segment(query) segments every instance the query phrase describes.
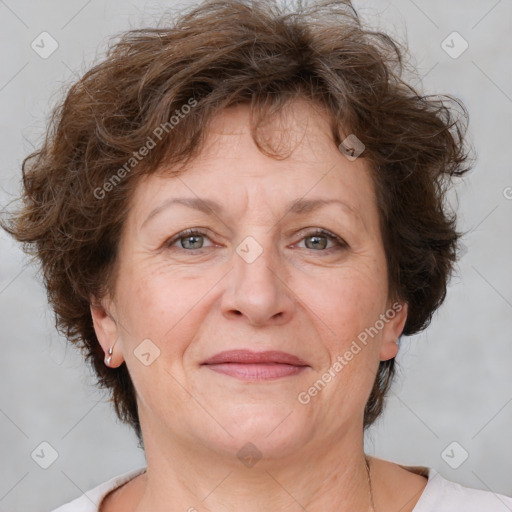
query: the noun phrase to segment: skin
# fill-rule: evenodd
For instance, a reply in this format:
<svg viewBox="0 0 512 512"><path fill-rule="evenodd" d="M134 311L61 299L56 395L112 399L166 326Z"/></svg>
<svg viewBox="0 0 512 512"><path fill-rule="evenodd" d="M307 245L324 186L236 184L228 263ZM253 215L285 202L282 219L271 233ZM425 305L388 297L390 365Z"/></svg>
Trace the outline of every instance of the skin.
<svg viewBox="0 0 512 512"><path fill-rule="evenodd" d="M380 361L394 357L407 314L406 303L310 402L302 405L297 397L328 371L363 330L371 326L395 303L389 299L385 257L373 184L364 158L349 161L337 148L330 135L325 113L297 99L278 121L265 127L266 132L278 136L284 125L287 137L281 140L294 152L282 161L261 154L249 134L249 109L242 105L229 108L215 118L200 156L179 176L170 176L165 168L138 184L123 228L115 292L91 306L95 330L105 354L115 343L111 366L118 367L125 360L136 389L148 471L110 494L103 502L102 511L158 512L171 510L224 511L282 510L287 512L369 510L369 490L363 448L363 413ZM286 351L308 361L309 367L298 375L267 381L243 381L211 371L200 363L222 350L244 349ZM412 510L427 480L393 463L371 459L371 477L377 511ZM206 213L180 205L170 206L143 223L153 209L168 199L178 197L214 199L224 205L223 214ZM341 199L348 208L334 203L304 214L291 214L288 205L301 198ZM147 338L160 350L160 355L147 367L133 352ZM249 235L263 252L249 264L235 250ZM236 453L250 441L262 456L251 468L244 465ZM206 232L197 239L184 235L166 247L165 242L189 227ZM343 239L348 246L312 233L317 228L325 229Z"/></svg>

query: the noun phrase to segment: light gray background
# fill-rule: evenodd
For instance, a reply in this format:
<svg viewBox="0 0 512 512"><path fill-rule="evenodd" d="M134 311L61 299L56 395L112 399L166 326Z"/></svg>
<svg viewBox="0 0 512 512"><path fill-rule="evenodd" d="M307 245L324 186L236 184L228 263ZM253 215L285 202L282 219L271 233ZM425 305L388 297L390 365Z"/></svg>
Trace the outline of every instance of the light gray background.
<svg viewBox="0 0 512 512"><path fill-rule="evenodd" d="M423 77L421 83L426 93L447 93L460 97L470 110L470 136L479 156L473 172L459 185L450 200L459 210L459 229L470 230L465 242L468 249L451 284L446 301L426 332L403 341L398 359L403 370L398 377L384 416L367 436L367 451L402 464L434 466L443 476L466 485L512 495L512 342L512 284L510 267L512 260L512 188L510 153L512 106L512 3L507 0L437 0L355 1L361 15L402 40L407 38L412 56ZM146 463L130 429L117 422L103 395L95 389L78 353L56 334L44 289L18 246L0 231L0 305L1 374L0 423L0 509L5 512L48 511L113 476ZM165 1L28 1L0 0L0 152L0 204L4 205L18 192L21 159L40 143L50 109L64 87L101 55L107 37L121 30L152 23L165 8L178 6ZM45 60L31 49L31 42L45 30L59 42L58 50ZM453 31L458 31L470 46L457 60L449 57L440 44ZM58 451L58 459L46 470L35 463L30 454L45 440ZM453 441L459 443L451 454L454 461L466 450L470 457L457 469L451 469L441 454Z"/></svg>

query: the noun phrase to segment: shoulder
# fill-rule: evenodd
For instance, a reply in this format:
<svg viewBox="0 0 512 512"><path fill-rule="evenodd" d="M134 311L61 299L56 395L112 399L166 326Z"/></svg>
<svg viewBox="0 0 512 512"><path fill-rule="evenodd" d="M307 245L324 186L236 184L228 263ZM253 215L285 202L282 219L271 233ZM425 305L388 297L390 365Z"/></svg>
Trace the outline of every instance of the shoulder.
<svg viewBox="0 0 512 512"><path fill-rule="evenodd" d="M428 482L413 512L458 512L463 509L466 512L508 512L512 511L512 498L498 493L466 487L460 484L447 480L430 467L428 477Z"/></svg>
<svg viewBox="0 0 512 512"><path fill-rule="evenodd" d="M512 512L512 498L492 491L470 488L446 479L434 469L422 466L407 466L373 457L371 461L375 471L375 480L380 489L380 494L379 498L381 502L395 505L400 504L400 510L406 512Z"/></svg>
<svg viewBox="0 0 512 512"><path fill-rule="evenodd" d="M86 492L79 497L53 510L52 512L99 512L99 508L104 498L114 490L120 487L140 474L146 471L146 467L142 467L116 476Z"/></svg>

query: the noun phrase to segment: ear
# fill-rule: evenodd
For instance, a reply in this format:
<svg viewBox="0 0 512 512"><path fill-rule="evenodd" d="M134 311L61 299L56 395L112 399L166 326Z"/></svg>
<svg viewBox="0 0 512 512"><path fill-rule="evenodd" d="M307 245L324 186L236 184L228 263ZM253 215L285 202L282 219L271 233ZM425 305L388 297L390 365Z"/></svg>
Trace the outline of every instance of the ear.
<svg viewBox="0 0 512 512"><path fill-rule="evenodd" d="M407 317L408 309L407 303L395 302L386 310L385 316L388 320L384 328L383 333L382 342L380 350L380 360L383 361L394 358L398 352L398 337L402 334Z"/></svg>
<svg viewBox="0 0 512 512"><path fill-rule="evenodd" d="M90 310L96 335L101 346L106 356L107 356L110 348L114 346L120 334L116 320L112 313L113 305L108 296L99 300L93 297L90 302ZM112 357L109 367L117 367L123 362L121 351L117 350L112 352Z"/></svg>

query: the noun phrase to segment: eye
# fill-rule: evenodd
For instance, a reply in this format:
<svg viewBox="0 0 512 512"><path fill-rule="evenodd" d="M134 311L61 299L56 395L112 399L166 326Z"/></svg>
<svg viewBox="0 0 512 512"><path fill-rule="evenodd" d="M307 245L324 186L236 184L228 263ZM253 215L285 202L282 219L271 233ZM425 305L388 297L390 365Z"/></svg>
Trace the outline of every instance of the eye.
<svg viewBox="0 0 512 512"><path fill-rule="evenodd" d="M322 229L318 229L309 233L300 240L305 242L305 248L320 252L328 252L333 249L348 248L348 244L342 239L336 235L328 231ZM188 229L179 233L164 243L166 248L174 247L191 252L213 246L211 243L208 247L204 245L204 240L209 238L205 232L197 229ZM328 248L329 240L332 245Z"/></svg>
<svg viewBox="0 0 512 512"><path fill-rule="evenodd" d="M326 252L331 249L342 248L348 248L348 244L338 236L325 230L319 229L314 231L307 234L302 240L304 240L307 249L311 249L315 251ZM327 247L329 241L334 242L334 247Z"/></svg>
<svg viewBox="0 0 512 512"><path fill-rule="evenodd" d="M179 233L165 243L165 247L169 248L173 246L179 242L178 248L184 249L189 251L198 250L204 248L204 239L207 238L206 233L196 229L189 229Z"/></svg>

